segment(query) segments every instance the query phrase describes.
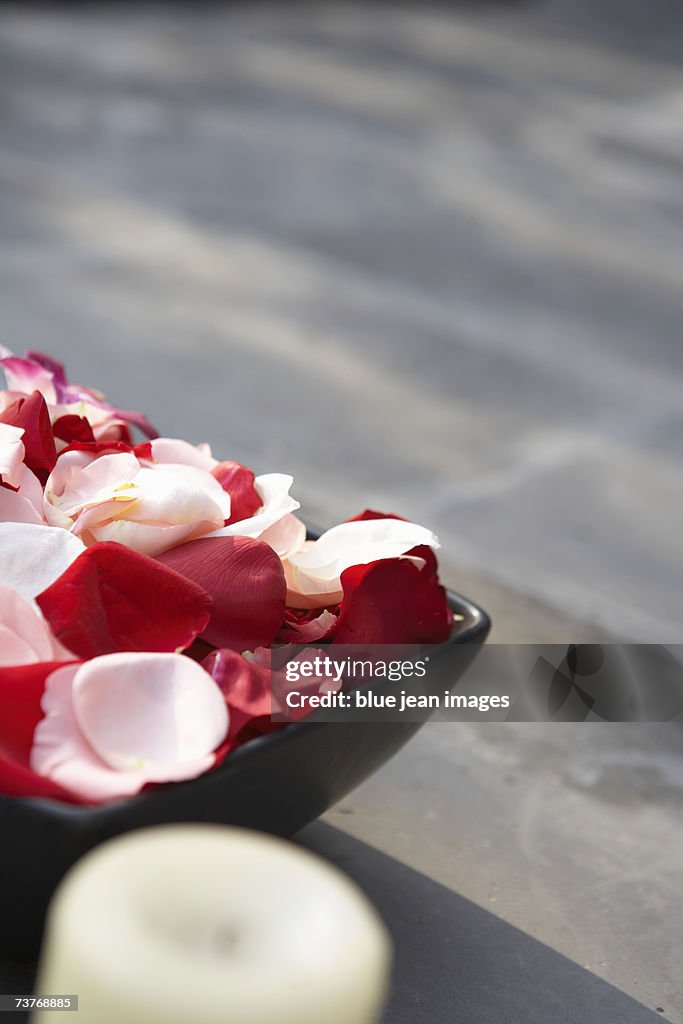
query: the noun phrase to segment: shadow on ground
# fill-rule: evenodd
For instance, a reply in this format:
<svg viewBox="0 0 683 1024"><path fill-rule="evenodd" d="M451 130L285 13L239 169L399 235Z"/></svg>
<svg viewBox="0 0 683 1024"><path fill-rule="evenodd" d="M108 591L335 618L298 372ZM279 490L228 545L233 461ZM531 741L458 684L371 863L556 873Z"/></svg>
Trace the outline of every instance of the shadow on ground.
<svg viewBox="0 0 683 1024"><path fill-rule="evenodd" d="M302 832L298 840L342 868L367 893L386 922L394 938L396 956L391 1000L385 1016L385 1024L402 1024L476 1022L480 1024L652 1024L666 1019L561 955L468 900L380 852L330 826L318 822Z"/></svg>

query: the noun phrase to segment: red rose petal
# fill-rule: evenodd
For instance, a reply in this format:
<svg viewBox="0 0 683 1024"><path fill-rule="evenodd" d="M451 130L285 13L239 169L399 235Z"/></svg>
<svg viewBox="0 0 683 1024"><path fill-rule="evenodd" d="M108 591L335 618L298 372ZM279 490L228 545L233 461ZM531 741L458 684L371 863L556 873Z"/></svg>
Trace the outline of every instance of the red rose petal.
<svg viewBox="0 0 683 1024"><path fill-rule="evenodd" d="M256 490L254 485L255 477L253 472L248 468L236 462L227 461L219 464L212 470L212 474L230 496L231 502L231 514L227 524L231 524L251 517L263 506L263 500Z"/></svg>
<svg viewBox="0 0 683 1024"><path fill-rule="evenodd" d="M357 515L346 520L346 522L365 521L379 519L395 519L405 521L405 518L391 513L385 513L370 509L366 509Z"/></svg>
<svg viewBox="0 0 683 1024"><path fill-rule="evenodd" d="M444 588L440 586L437 573L437 559L433 549L426 545L413 547L407 554L423 559L425 565L420 569L406 559L388 559L349 568L341 576L344 593L336 626L321 638L322 642L350 643L440 643L448 639L452 626L452 614L448 606ZM366 510L346 521L350 522L380 519L404 519L399 516L370 509Z"/></svg>
<svg viewBox="0 0 683 1024"><path fill-rule="evenodd" d="M25 429L22 439L25 450L25 464L44 485L56 461L57 456L53 432L48 409L42 394L35 390L29 397L15 399L0 415L0 422Z"/></svg>
<svg viewBox="0 0 683 1024"><path fill-rule="evenodd" d="M60 456L68 451L84 451L96 456L106 453L120 453L133 454L139 459L153 461L151 442L147 441L133 446L122 440L96 441L83 441L75 440L60 452Z"/></svg>
<svg viewBox="0 0 683 1024"><path fill-rule="evenodd" d="M209 625L202 634L202 639L219 648L227 647L239 652L269 646L275 638L285 617L286 585L281 561L273 549L260 540L238 536L232 537L199 538L159 555L159 560L204 588L213 598L213 611Z"/></svg>
<svg viewBox="0 0 683 1024"><path fill-rule="evenodd" d="M47 676L65 663L55 662L15 667L0 667L0 790L0 794L7 796L20 796L47 797L79 803L77 798L52 781L31 771L29 763L34 731L43 714L40 704Z"/></svg>
<svg viewBox="0 0 683 1024"><path fill-rule="evenodd" d="M336 626L336 620L339 609L339 605L328 608L300 609L287 608L284 622L277 639L279 643L290 644L314 643L330 636Z"/></svg>
<svg viewBox="0 0 683 1024"><path fill-rule="evenodd" d="M190 645L209 622L212 604L210 596L197 584L154 559L113 542L92 545L49 587L36 600L56 636L74 653L85 659L104 654L125 651L172 652Z"/></svg>
<svg viewBox="0 0 683 1024"><path fill-rule="evenodd" d="M446 641L450 635L452 616L446 600L446 594L428 564L421 569L405 558L395 558L352 567L342 573L341 578L344 594L336 626L329 637L323 638L346 644L439 643Z"/></svg>
<svg viewBox="0 0 683 1024"><path fill-rule="evenodd" d="M54 434L57 438L70 444L76 442L94 443L95 440L91 425L85 417L78 416L74 414L60 416L53 424L53 430Z"/></svg>
<svg viewBox="0 0 683 1024"><path fill-rule="evenodd" d="M271 721L272 708L271 675L270 671L230 649L213 651L201 664L212 677L222 691L230 712L230 720L227 741L234 746L256 733L272 731L278 724Z"/></svg>

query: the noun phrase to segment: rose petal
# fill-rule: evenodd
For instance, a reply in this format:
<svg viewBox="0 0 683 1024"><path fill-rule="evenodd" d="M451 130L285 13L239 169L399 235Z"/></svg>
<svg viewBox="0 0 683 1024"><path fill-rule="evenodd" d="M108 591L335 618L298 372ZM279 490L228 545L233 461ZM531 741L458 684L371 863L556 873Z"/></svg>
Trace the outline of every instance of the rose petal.
<svg viewBox="0 0 683 1024"><path fill-rule="evenodd" d="M254 486L262 501L262 509L249 518L234 522L210 534L211 537L244 536L257 538L286 515L299 507L299 503L288 494L294 479L289 475L275 473L262 475L255 478Z"/></svg>
<svg viewBox="0 0 683 1024"><path fill-rule="evenodd" d="M179 655L159 654L121 654L98 658L82 666L69 667L54 672L47 681L42 704L46 716L36 728L29 762L33 770L53 780L84 801L104 802L138 793L148 782L178 781L198 776L215 765L216 755L208 751L189 760L169 761L174 752L204 749L212 742L218 747L227 733L228 715L224 700L208 674L189 659ZM78 720L82 717L94 742L109 758L139 765L123 771L113 770L85 738ZM144 763L149 753L162 758L163 762ZM188 733L188 726L198 729L195 738ZM191 715L185 718L189 705L193 705Z"/></svg>
<svg viewBox="0 0 683 1024"><path fill-rule="evenodd" d="M229 515L230 499L210 473L191 465L147 464L130 451L93 455L89 445L80 445L61 454L46 484L44 510L50 524L72 530L88 544L98 541L116 541L148 555L156 555L172 547L210 532Z"/></svg>
<svg viewBox="0 0 683 1024"><path fill-rule="evenodd" d="M254 473L248 468L236 462L221 462L212 468L212 474L226 492L230 495L231 507L230 517L227 525L251 518L260 510L263 504L263 499L256 489Z"/></svg>
<svg viewBox="0 0 683 1024"><path fill-rule="evenodd" d="M80 451L69 451L61 453L47 482L45 490L45 513L48 521L60 526L64 517L73 518L84 508L94 507L99 503L111 500L130 503L136 500L137 493L132 485L140 469L139 462L132 453L113 453L94 458L88 453Z"/></svg>
<svg viewBox="0 0 683 1024"><path fill-rule="evenodd" d="M75 719L72 703L72 685L79 666L75 665L54 671L48 678L41 704L44 716L35 729L29 762L32 771L70 793L72 797L84 802L104 802L137 793L145 783L136 773L116 773L98 757L84 738Z"/></svg>
<svg viewBox="0 0 683 1024"><path fill-rule="evenodd" d="M25 449L22 438L24 433L23 428L0 422L0 482L14 488L18 487L17 479L25 458Z"/></svg>
<svg viewBox="0 0 683 1024"><path fill-rule="evenodd" d="M262 533L260 539L271 547L283 560L302 549L306 539L306 526L298 517L290 513L286 515Z"/></svg>
<svg viewBox="0 0 683 1024"><path fill-rule="evenodd" d="M113 426L121 424L134 426L149 439L155 439L158 435L158 431L143 413L131 410L120 409L92 396L86 389L80 389L71 385L68 390L64 392L62 402L66 405L72 405L84 402L100 410L107 415L103 423L93 425L96 437L100 437Z"/></svg>
<svg viewBox="0 0 683 1024"><path fill-rule="evenodd" d="M46 679L60 664L52 662L10 668L0 668L0 706L2 710L0 717L0 795L22 797L30 796L72 800L71 795L55 783L36 774L30 768L29 761L35 728L42 717L41 700Z"/></svg>
<svg viewBox="0 0 683 1024"><path fill-rule="evenodd" d="M5 487L0 487L0 522L17 523L44 524L44 519L42 515L43 499L43 491L39 482L33 474L26 466L21 466L17 476L18 490L15 491Z"/></svg>
<svg viewBox="0 0 683 1024"><path fill-rule="evenodd" d="M423 561L429 567L429 572L433 575L437 575L437 559L433 548L426 545L419 545L407 552L407 556L411 556ZM356 516L349 519L348 522L364 521L382 519L393 519L405 522L406 521L403 517L390 513L385 513L370 509L366 509ZM417 568L422 568L419 564Z"/></svg>
<svg viewBox="0 0 683 1024"><path fill-rule="evenodd" d="M133 454L140 460L152 460L151 442L147 441L134 445L125 440L119 439L86 441L74 440L61 451L60 456L72 451L80 451L94 456L117 453ZM63 419L69 419L66 415Z"/></svg>
<svg viewBox="0 0 683 1024"><path fill-rule="evenodd" d="M315 710L304 701L297 707L291 707L287 701L288 695L293 691L309 696L318 696L331 692L336 692L342 688L342 680L335 680L321 671L308 675L311 665L315 666L315 659L325 655L326 651L318 647L306 647L298 649L292 656L291 652L281 651L276 654L272 649L258 649L254 655L254 661L264 669L269 671L274 713L288 721L299 721L311 715ZM288 666L297 663L305 663L307 667L306 675L300 675L295 682L287 680ZM285 659L285 668L281 659L283 654Z"/></svg>
<svg viewBox="0 0 683 1024"><path fill-rule="evenodd" d="M33 524L8 522L0 524L0 580L7 586L15 590L27 600L32 600L55 581L85 549L82 542L64 529Z"/></svg>
<svg viewBox="0 0 683 1024"><path fill-rule="evenodd" d="M201 664L212 677L221 691L229 709L230 723L227 738L233 746L259 732L270 732L278 726L272 722L271 671L229 649L222 649L211 653Z"/></svg>
<svg viewBox="0 0 683 1024"><path fill-rule="evenodd" d="M333 634L337 620L337 615L329 609L317 610L319 609L307 610L288 608L286 612L286 619L278 637L278 642L298 644L303 643L313 643Z"/></svg>
<svg viewBox="0 0 683 1024"><path fill-rule="evenodd" d="M0 364L4 370L9 390L30 394L37 390L43 395L48 403L54 404L57 399L52 372L31 359L24 359L14 356L5 349L6 355L0 359Z"/></svg>
<svg viewBox="0 0 683 1024"><path fill-rule="evenodd" d="M0 345L0 365L4 368L8 389L29 394L38 389L51 407L57 407L57 415L85 412L98 437L127 424L134 425L149 438L157 437L157 431L142 413L119 409L109 404L101 393L92 389L67 382L64 366L50 357L38 352L30 350L24 359L15 356L7 349Z"/></svg>
<svg viewBox="0 0 683 1024"><path fill-rule="evenodd" d="M26 601L14 590L0 584L0 666L21 665L39 662L62 661L73 658L73 654L62 646L52 633L47 623L31 604Z"/></svg>
<svg viewBox="0 0 683 1024"><path fill-rule="evenodd" d="M101 393L90 388L68 383L64 366L47 355L34 350L27 350L27 361L40 367L50 375L51 382L56 398L48 400L64 405L84 403L101 410L113 420L117 420L125 424L129 423L136 426L149 438L157 437L156 430L142 413L118 409L109 404Z"/></svg>
<svg viewBox="0 0 683 1024"><path fill-rule="evenodd" d="M448 639L452 625L452 614L448 606L445 591L427 565L419 570L409 559L397 558L351 567L342 573L343 599L333 636L325 637L338 644L401 644L442 643Z"/></svg>
<svg viewBox="0 0 683 1024"><path fill-rule="evenodd" d="M316 541L306 543L301 550L290 556L285 565L288 588L288 605L301 608L331 606L342 599L341 575L348 568L384 559L394 558L405 554L418 545L439 548L439 541L432 532L418 525L402 520L389 518L346 522L329 530Z"/></svg>
<svg viewBox="0 0 683 1024"><path fill-rule="evenodd" d="M53 432L55 437L69 445L74 442L94 443L95 440L91 425L85 417L74 414L66 414L59 417L53 424Z"/></svg>
<svg viewBox="0 0 683 1024"><path fill-rule="evenodd" d="M224 537L220 538L202 538L168 551L160 556L159 560L200 585L211 595L214 605L210 623L202 638L217 647L229 647L237 651L249 650L272 643L284 618L286 589L282 564L273 550L261 541L244 537Z"/></svg>
<svg viewBox="0 0 683 1024"><path fill-rule="evenodd" d="M173 523L190 524L194 522L224 520L230 513L230 498L210 474L193 466L183 465L164 465L154 469L143 466L137 474L136 483L142 492L134 516L138 522L150 523L167 521L169 504L173 507L174 514Z"/></svg>
<svg viewBox="0 0 683 1024"><path fill-rule="evenodd" d="M122 651L150 651L171 652L188 646L206 627L210 619L212 603L210 596L199 586L156 560L117 544L100 542L85 550L54 583L37 597L37 602L56 636L72 651L82 658Z"/></svg>
<svg viewBox="0 0 683 1024"><path fill-rule="evenodd" d="M228 712L220 691L209 674L194 662L177 654L115 654L95 659L80 667L73 681L72 703L76 720L95 753L116 771L162 770L164 775L181 764L206 757L222 742L228 732Z"/></svg>
<svg viewBox="0 0 683 1024"><path fill-rule="evenodd" d="M152 525L123 519L118 519L97 527L93 534L98 541L117 543L133 549L150 557L155 557L186 543L195 537L207 534L216 523L199 520L195 523L169 526L157 524Z"/></svg>
<svg viewBox="0 0 683 1024"><path fill-rule="evenodd" d="M28 398L20 397L0 414L0 423L10 424L23 430L24 462L38 478L44 484L55 463L57 456L54 437L48 408L42 394L36 390Z"/></svg>
<svg viewBox="0 0 683 1024"><path fill-rule="evenodd" d="M57 387L67 387L67 380L65 366L61 363L49 356L36 350L27 349L26 354L26 359L41 366L51 374L54 382Z"/></svg>
<svg viewBox="0 0 683 1024"><path fill-rule="evenodd" d="M290 560L293 566L320 580L335 580L347 567L399 556L419 544L439 547L438 539L432 532L420 526L402 520L386 519L346 522L327 531L307 549L296 554Z"/></svg>
<svg viewBox="0 0 683 1024"><path fill-rule="evenodd" d="M137 793L144 783L133 773L120 773L112 771L94 752L81 733L73 713L72 698L72 685L79 666L75 665L53 671L47 679L41 705L44 716L35 729L29 759L30 769L39 776L72 794L73 798L86 802L101 802Z"/></svg>
<svg viewBox="0 0 683 1024"><path fill-rule="evenodd" d="M218 463L205 448L192 445L184 440L164 437L153 439L150 445L151 461L164 464L188 465L211 473Z"/></svg>

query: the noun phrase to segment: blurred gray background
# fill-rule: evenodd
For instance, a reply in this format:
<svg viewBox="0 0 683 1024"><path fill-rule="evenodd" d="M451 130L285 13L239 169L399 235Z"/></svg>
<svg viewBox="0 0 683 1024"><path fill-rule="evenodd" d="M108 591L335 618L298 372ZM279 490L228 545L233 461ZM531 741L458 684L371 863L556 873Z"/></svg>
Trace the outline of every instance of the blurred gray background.
<svg viewBox="0 0 683 1024"><path fill-rule="evenodd" d="M78 382L101 386L115 403L145 410L163 433L210 441L220 457L293 473L305 514L326 526L369 506L414 518L439 531L444 579L492 612L495 640L530 642L610 639L681 643L683 479L683 8L677 0L549 0L492 4L1 4L0 9L0 334L5 346L42 348L65 360ZM356 875L385 913L399 944L400 975L387 1021L592 1022L683 1021L681 896L683 759L677 727L462 725L432 725L393 763L308 834L311 842Z"/></svg>

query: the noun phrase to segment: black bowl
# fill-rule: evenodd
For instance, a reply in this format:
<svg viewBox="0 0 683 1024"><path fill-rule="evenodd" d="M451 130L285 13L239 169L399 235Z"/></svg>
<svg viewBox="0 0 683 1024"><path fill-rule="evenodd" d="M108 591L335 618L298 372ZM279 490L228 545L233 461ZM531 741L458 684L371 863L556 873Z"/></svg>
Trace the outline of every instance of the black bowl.
<svg viewBox="0 0 683 1024"><path fill-rule="evenodd" d="M90 808L44 799L0 797L0 954L15 960L37 955L46 907L57 884L73 863L101 841L133 829L159 824L192 821L238 825L289 836L322 814L390 758L421 726L416 721L308 722L293 724L254 740L232 753L216 771L190 781L161 787L106 806ZM449 591L449 605L460 618L448 642L429 653L440 656L450 684L454 684L477 653L491 626L487 614L463 597Z"/></svg>

